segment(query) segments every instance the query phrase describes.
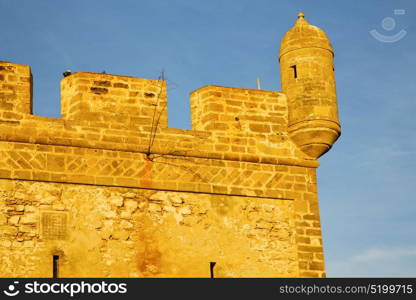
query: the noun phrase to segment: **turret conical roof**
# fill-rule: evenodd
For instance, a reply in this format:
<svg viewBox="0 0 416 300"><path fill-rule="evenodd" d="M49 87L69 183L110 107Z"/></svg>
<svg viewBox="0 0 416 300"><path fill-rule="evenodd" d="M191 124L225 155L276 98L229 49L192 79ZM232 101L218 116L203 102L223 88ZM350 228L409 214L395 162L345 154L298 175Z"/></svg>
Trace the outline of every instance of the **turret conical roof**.
<svg viewBox="0 0 416 300"><path fill-rule="evenodd" d="M287 52L303 48L321 48L329 50L333 53L333 49L331 45L327 36L323 30L314 25L310 25L308 21L304 18L304 14L301 12L299 12L297 20L294 25L284 36L281 42L279 58Z"/></svg>

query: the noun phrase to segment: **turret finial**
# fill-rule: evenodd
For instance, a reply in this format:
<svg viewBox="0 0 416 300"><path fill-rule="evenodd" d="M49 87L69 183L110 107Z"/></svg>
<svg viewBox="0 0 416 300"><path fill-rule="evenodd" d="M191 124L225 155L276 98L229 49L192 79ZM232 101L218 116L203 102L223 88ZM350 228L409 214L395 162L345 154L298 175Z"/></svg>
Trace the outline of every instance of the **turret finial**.
<svg viewBox="0 0 416 300"><path fill-rule="evenodd" d="M298 14L298 18L296 22L295 21L295 25L299 26L304 25L308 25L309 23L304 17L306 16L302 13L304 12L299 12Z"/></svg>

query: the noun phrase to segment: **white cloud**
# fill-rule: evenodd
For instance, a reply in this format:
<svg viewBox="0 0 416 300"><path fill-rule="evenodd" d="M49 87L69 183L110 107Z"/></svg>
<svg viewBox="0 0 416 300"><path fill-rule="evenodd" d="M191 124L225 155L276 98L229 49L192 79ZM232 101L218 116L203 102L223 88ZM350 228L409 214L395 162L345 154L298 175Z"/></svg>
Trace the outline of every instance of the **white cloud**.
<svg viewBox="0 0 416 300"><path fill-rule="evenodd" d="M353 256L350 261L358 262L362 262L379 261L385 259L396 259L402 257L412 256L416 256L416 247L401 248L395 247L397 248L383 248L385 249L377 248L373 248L365 250L357 255Z"/></svg>
<svg viewBox="0 0 416 300"><path fill-rule="evenodd" d="M330 277L416 277L416 246L409 246L407 247L373 248L366 249L355 255L341 260L331 261L327 261L327 276Z"/></svg>

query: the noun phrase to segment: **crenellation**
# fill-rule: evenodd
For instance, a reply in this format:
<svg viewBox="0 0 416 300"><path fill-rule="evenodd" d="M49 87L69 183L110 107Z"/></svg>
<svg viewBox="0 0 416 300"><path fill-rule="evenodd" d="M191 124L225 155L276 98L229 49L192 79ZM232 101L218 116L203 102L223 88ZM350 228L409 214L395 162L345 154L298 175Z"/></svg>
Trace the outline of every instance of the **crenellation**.
<svg viewBox="0 0 416 300"><path fill-rule="evenodd" d="M0 110L2 110L2 117L7 118L14 118L19 119L21 114L32 114L32 74L29 66L15 64L8 62L0 61Z"/></svg>
<svg viewBox="0 0 416 300"><path fill-rule="evenodd" d="M107 74L78 72L70 75L61 80L62 118L69 120L83 120L94 121L99 123L103 122L109 124L124 124L132 127L136 129L148 131L152 125L164 128L168 127L167 126L166 82L159 80L144 79Z"/></svg>
<svg viewBox="0 0 416 300"><path fill-rule="evenodd" d="M191 93L191 102L192 124L193 128L199 130L220 131L240 133L250 133L264 136L274 134L272 128L279 131L276 133L285 132L287 124L287 115L284 94L277 92L260 90L240 89L216 86L206 86ZM282 103L282 106L268 106L263 103L273 103L275 102ZM274 111L279 112L282 117L278 118L269 114ZM273 124L279 125L273 127Z"/></svg>

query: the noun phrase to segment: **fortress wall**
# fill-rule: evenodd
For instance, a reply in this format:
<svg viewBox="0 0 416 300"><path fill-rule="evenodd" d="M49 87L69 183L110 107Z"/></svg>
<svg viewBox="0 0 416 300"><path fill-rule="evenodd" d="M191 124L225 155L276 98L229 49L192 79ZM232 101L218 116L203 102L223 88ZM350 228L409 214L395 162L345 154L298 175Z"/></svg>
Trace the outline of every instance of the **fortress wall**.
<svg viewBox="0 0 416 300"><path fill-rule="evenodd" d="M1 226L3 234L0 240L0 254L2 258L0 269L1 276L26 277L52 277L52 255L59 255L59 276L67 277L210 277L210 262L216 262L215 277L259 277L277 276L292 277L298 275L297 253L295 239L296 233L293 200L280 200L251 197L218 195L202 193L171 192L128 188L103 187L69 184L5 180L0 180L1 209L2 213Z"/></svg>
<svg viewBox="0 0 416 300"><path fill-rule="evenodd" d="M31 115L30 67L1 62L0 69L0 214L0 254L4 258L0 266L0 274L5 277L52 276L52 255L59 255L60 276L70 277L85 276L115 277L134 276L160 277L177 276L209 276L209 262L216 261L216 276L230 277L249 276L325 277L317 197L315 168L320 164L299 150L287 134L287 113L286 96L278 92L208 86L191 94L193 131L167 128L165 87L164 82L105 74L76 73L62 79L62 120ZM156 84L162 84L160 96L149 96L157 93ZM13 78L19 71L22 82ZM157 126L152 125L155 119L160 121ZM63 222L67 231L61 231Z"/></svg>
<svg viewBox="0 0 416 300"><path fill-rule="evenodd" d="M266 212L253 207L258 223L265 219L269 224L257 232L264 232L259 239L268 246L258 253L266 262L275 251L284 251L274 244L273 233L280 238L279 243L289 243L296 254L295 260L298 267L291 271L282 267L271 269L259 269L255 272L257 261L246 262L247 271L240 270L237 261L241 258L239 254L230 254L221 261L228 260L228 271L221 276L294 276L319 277L324 275L322 247L315 179L315 169L296 167L233 163L227 166L223 165L222 161L211 161L212 166L203 165L201 161L194 163L165 159L157 163L140 163L135 159L119 164L117 168L110 167L115 161L104 154L101 159L86 152L81 159L88 163L72 168L76 160L67 156L61 160L54 160L52 168L58 168L61 173L56 173L45 168L38 172L44 177L32 179L25 178L26 174L36 174L36 170L24 171L17 167L10 177L18 180L1 179L4 184L1 212L0 239L4 258L9 257L10 264L21 265L14 258L17 250L29 247L37 247L31 241L37 241L42 228L40 213L42 209L52 212L67 211L69 220L78 227L68 227L68 232L76 236L80 229L82 217L87 222L95 222L94 218L109 225L108 230L118 231L119 227L110 227L114 222L126 225L132 233L142 230L136 223L132 226L124 222L121 212L123 205L136 205L121 202L120 198L135 193L153 209L160 210L151 203L162 204L154 194L165 195L164 201L177 201L172 199L184 197L197 206L201 205L216 206L218 201L222 201L220 206L235 206L240 208L233 210L232 216L226 214L219 219L215 217L206 219L204 225L216 228L215 235L205 237L212 243L222 243L217 250L236 247L241 248L235 239L243 239L242 244L251 245L246 238L247 233L235 232L232 239L228 235L224 241L220 233L225 223L240 221L238 227L245 227L255 230L259 225L253 225L241 205L246 203L291 209L284 220L292 225L290 234L281 229L282 221L276 216L271 216ZM138 273L137 269L111 267L105 272L93 268L73 269L78 253L75 248L83 249L82 244L77 244L72 251L76 251L68 262L68 270L60 276L146 276L191 276L191 273L179 273L166 268L161 274ZM39 259L44 269L36 267L31 275L13 271L0 270L2 276L12 276L12 272L17 276L49 276L51 271L51 251L56 248L65 255L66 244L45 241L38 247L46 247L48 252L39 252L34 259ZM168 253L175 249L173 259L177 262L181 260L179 252L184 250L175 247L168 241L161 241L163 249ZM190 230L188 238L193 234L195 256L205 259L198 245L203 235ZM180 239L187 235L177 223L168 231ZM287 266L291 265L294 253L283 255L277 265L281 264L285 259ZM96 235L97 229L86 226L81 235ZM145 223L151 235L160 233L156 229L159 225ZM97 253L92 253L87 256L98 256L101 261L96 261L90 265L102 266L106 260ZM70 171L62 172L63 168L55 163L60 161L77 175L71 175ZM16 164L22 164L26 152L20 151ZM3 162L13 160L12 155L2 152ZM186 225L191 227L199 223L198 219L201 215L197 214L193 220L197 223ZM131 171L131 176L127 178L116 175ZM99 181L85 185L93 176ZM106 212L108 206L118 214ZM115 248L122 247L115 242L110 242ZM122 186L136 186L141 188L122 188ZM149 217L149 212L143 211L143 217ZM76 191L74 197L68 192L66 190ZM115 236L128 233L116 232ZM122 259L115 254L110 257ZM93 275L86 272L100 272ZM203 267L200 272L208 272ZM120 206L111 204L116 201ZM25 234L28 229L32 234ZM135 244L132 250L137 251ZM107 182L103 178L112 180ZM168 214L170 208L166 208ZM187 208L184 214L188 214ZM215 256L217 261L221 259Z"/></svg>

